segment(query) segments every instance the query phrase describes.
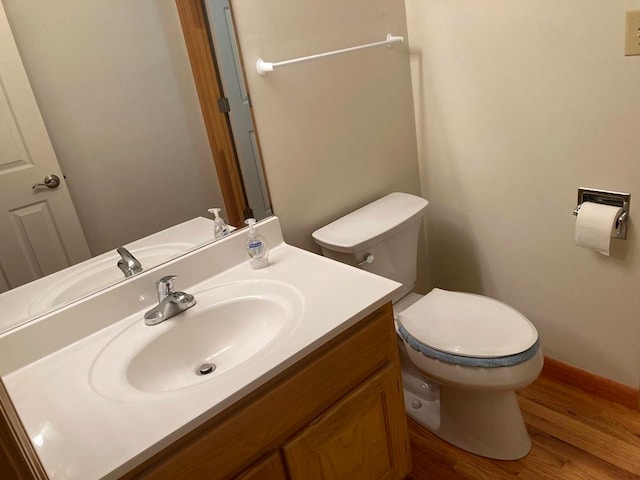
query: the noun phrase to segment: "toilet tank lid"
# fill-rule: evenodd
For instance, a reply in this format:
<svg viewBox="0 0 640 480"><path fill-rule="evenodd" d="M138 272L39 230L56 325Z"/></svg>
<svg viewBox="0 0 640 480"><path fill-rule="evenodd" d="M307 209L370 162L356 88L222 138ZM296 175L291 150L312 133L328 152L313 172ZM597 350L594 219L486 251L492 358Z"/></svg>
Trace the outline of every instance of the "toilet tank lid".
<svg viewBox="0 0 640 480"><path fill-rule="evenodd" d="M325 248L335 251L350 253L358 250L367 244L377 242L393 234L397 228L411 223L421 217L428 204L427 200L417 196L405 193L395 192L362 207L315 231L312 235L316 243Z"/></svg>

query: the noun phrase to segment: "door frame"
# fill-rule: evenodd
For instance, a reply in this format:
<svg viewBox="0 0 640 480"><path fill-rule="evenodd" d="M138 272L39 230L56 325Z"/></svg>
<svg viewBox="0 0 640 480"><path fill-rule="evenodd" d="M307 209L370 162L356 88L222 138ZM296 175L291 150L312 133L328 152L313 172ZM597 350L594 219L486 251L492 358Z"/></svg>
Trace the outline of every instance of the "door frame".
<svg viewBox="0 0 640 480"><path fill-rule="evenodd" d="M175 0L188 53L196 88L213 158L226 208L229 223L237 227L243 227L245 218L252 216L241 174L228 116L225 112L221 112L218 106L218 100L224 96L221 80L212 46L204 3L200 0Z"/></svg>
<svg viewBox="0 0 640 480"><path fill-rule="evenodd" d="M240 56L240 48L230 0L200 0L204 6L217 67L226 101L221 103L227 114L230 124L238 161L248 202L256 219L260 220L271 214L271 204L268 193L257 135L247 82L242 60Z"/></svg>

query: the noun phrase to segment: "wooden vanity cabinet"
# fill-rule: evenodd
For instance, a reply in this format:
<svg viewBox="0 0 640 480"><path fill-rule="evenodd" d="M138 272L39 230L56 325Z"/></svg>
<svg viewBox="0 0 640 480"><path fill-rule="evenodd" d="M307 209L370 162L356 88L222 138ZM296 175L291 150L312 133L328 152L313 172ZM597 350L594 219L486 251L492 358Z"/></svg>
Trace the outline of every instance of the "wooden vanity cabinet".
<svg viewBox="0 0 640 480"><path fill-rule="evenodd" d="M235 405L184 437L123 477L127 479L228 479L257 480L402 479L409 473L411 466L399 363L391 304L387 304L294 365Z"/></svg>
<svg viewBox="0 0 640 480"><path fill-rule="evenodd" d="M394 419L387 403L387 393L395 387L395 375L391 365L387 365L383 370L375 374L334 406L330 407L328 411L283 446L284 457L289 475L292 480L354 479L359 478L373 479L398 478L395 468L396 459L403 457L404 451L393 451L395 447L405 448L403 442L399 445L391 440L396 437L402 438L402 431L394 432Z"/></svg>
<svg viewBox="0 0 640 480"><path fill-rule="evenodd" d="M278 451L276 451L271 453L265 458L257 462L234 479L236 480L288 480L285 469L284 464Z"/></svg>

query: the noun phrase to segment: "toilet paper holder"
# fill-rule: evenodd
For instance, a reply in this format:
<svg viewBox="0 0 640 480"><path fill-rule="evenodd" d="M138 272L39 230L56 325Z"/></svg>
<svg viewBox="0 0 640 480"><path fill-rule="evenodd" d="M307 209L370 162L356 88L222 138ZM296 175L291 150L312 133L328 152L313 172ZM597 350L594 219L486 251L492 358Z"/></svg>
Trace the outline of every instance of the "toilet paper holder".
<svg viewBox="0 0 640 480"><path fill-rule="evenodd" d="M585 202L589 202L621 207L622 211L616 221L616 235L612 238L626 239L628 214L630 203L630 194L628 193L579 187L578 191L577 206L572 214L577 216L581 206Z"/></svg>

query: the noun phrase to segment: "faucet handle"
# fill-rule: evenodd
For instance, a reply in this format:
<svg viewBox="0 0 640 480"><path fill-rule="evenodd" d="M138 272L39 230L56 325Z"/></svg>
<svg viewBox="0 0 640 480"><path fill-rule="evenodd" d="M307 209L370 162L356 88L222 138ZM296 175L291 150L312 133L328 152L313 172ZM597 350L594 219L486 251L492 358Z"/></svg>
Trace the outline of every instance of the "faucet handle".
<svg viewBox="0 0 640 480"><path fill-rule="evenodd" d="M118 260L117 265L119 269L123 272L126 278L142 272L143 269L141 264L132 253L123 246L116 249L121 258Z"/></svg>
<svg viewBox="0 0 640 480"><path fill-rule="evenodd" d="M174 279L178 276L174 275L166 275L156 282L156 289L158 297L159 303L172 293L174 292Z"/></svg>

